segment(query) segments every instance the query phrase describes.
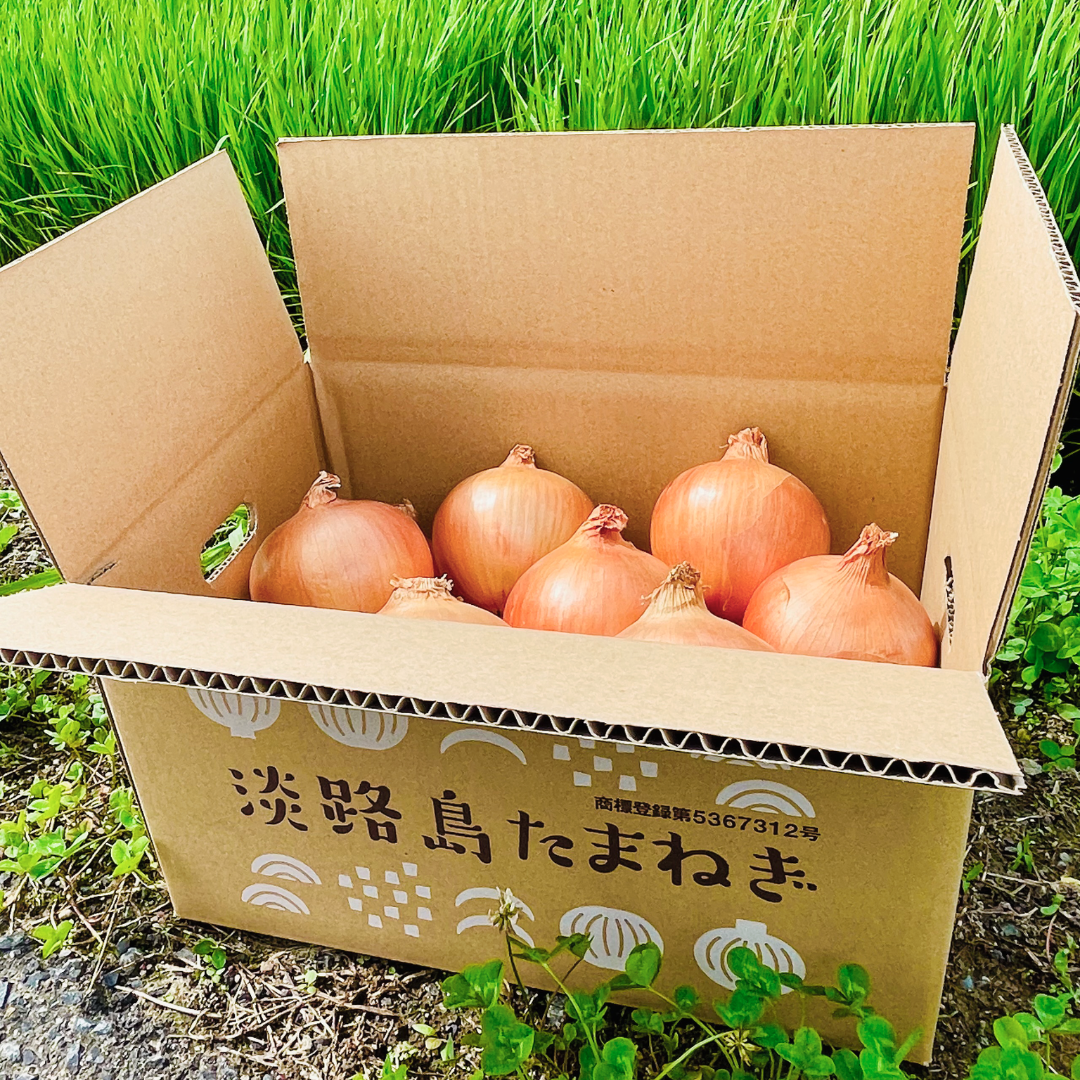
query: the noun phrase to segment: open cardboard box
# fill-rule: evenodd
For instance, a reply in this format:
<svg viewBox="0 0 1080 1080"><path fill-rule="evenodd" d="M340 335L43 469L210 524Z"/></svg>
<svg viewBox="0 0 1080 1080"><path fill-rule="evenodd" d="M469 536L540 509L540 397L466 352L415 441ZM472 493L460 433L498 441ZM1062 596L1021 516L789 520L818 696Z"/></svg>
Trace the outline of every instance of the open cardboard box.
<svg viewBox="0 0 1080 1080"><path fill-rule="evenodd" d="M227 155L215 154L0 271L0 372L7 406L0 451L68 584L0 602L0 655L7 662L96 673L102 684L179 915L451 969L498 954L502 944L485 917L502 886L526 901L519 929L542 944L575 929L595 936L581 979L609 976L638 939L663 942L663 986L731 987L728 949L746 940L778 966L822 982L843 962L863 963L877 981L875 1004L902 1029L924 1028L915 1058L930 1055L974 788L1013 791L1023 782L984 688L1040 505L1076 362L1080 287L1037 181L1013 132L1003 132L964 313L950 359L950 332L974 133L970 125L284 140L279 151L310 353L302 353ZM596 499L624 506L640 546L660 487L747 424L764 428L776 462L800 475L824 502L840 552L869 520L901 533L889 564L921 596L942 636L941 671L641 643L245 603L246 572L257 543L294 511L320 465L342 475L345 496L414 501L425 529L448 489L522 440ZM257 536L211 584L199 571L200 546L239 501L256 512ZM815 1017L838 1040L850 1027Z"/></svg>

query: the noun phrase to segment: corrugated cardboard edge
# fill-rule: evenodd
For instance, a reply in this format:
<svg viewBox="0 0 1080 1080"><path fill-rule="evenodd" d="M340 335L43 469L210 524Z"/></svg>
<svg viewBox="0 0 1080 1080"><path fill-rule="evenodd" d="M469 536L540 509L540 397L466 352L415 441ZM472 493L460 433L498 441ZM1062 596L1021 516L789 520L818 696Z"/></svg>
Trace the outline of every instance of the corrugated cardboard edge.
<svg viewBox="0 0 1080 1080"><path fill-rule="evenodd" d="M1002 130L1018 169L1045 227L1048 242L1059 271L1062 283L1073 305L1076 315L1053 411L1048 428L1035 485L1032 490L1022 530L1018 537L1013 560L999 608L994 621L983 662L984 673L988 674L1006 630L1014 598L1025 567L1049 481L1051 464L1056 451L1071 396L1080 354L1080 279L1039 179L1012 125L1005 125Z"/></svg>
<svg viewBox="0 0 1080 1080"><path fill-rule="evenodd" d="M1023 777L937 762L920 762L798 745L652 727L622 725L494 707L429 700L185 668L166 667L139 662L78 657L0 648L0 662L61 672L77 672L108 679L206 689L285 700L371 710L511 730L519 730L729 758L940 786L1016 794L1025 788Z"/></svg>
<svg viewBox="0 0 1080 1080"><path fill-rule="evenodd" d="M573 136L598 136L636 134L646 131L655 135L683 134L689 132L725 133L736 132L773 132L779 128L798 131L813 130L885 130L915 128L976 128L974 121L955 121L921 122L908 122L852 124L799 124L674 128L618 128L598 130L589 129L556 131L438 132L423 133L425 138L453 139L498 137ZM279 137L274 145L297 143L399 139L414 139L415 135L411 133L371 134Z"/></svg>

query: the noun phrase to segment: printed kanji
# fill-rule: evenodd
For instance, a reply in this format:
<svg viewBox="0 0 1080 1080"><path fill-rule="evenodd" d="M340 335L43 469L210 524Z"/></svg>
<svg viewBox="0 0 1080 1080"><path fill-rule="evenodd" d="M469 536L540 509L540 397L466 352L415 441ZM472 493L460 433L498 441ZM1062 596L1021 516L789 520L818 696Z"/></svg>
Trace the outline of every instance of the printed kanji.
<svg viewBox="0 0 1080 1080"><path fill-rule="evenodd" d="M384 840L392 844L397 844L397 830L394 822L401 819L401 813L389 806L391 795L389 787L384 785L373 785L363 780L356 789L355 793L359 796L365 796L368 801L367 807L360 807L358 812L365 817L369 838L374 841ZM393 820L379 820L380 816Z"/></svg>
<svg viewBox="0 0 1080 1080"><path fill-rule="evenodd" d="M644 834L635 832L623 834L615 823L608 823L604 829L586 828L586 832L594 833L605 838L603 842L593 842L591 846L600 849L601 853L589 857L589 867L600 873L611 873L621 866L637 871L641 871L641 864L632 860L624 859L623 855L636 853L638 849L633 844L623 845L622 840L644 840Z"/></svg>
<svg viewBox="0 0 1080 1080"><path fill-rule="evenodd" d="M819 829L817 827L807 826L801 826L801 837L814 841L818 840L820 835Z"/></svg>
<svg viewBox="0 0 1080 1080"><path fill-rule="evenodd" d="M236 781L242 781L245 779L243 771L229 768L229 772L234 780L233 786L237 793L244 797L249 794L247 788ZM254 813L254 806L250 799L247 799L240 811L243 816L252 816Z"/></svg>
<svg viewBox="0 0 1080 1080"><path fill-rule="evenodd" d="M317 778L319 782L323 813L327 820L336 823L331 826L335 833L346 834L353 830L353 822L348 818L356 817L359 811L351 805L352 797L349 782L345 780L331 780L320 775Z"/></svg>
<svg viewBox="0 0 1080 1080"><path fill-rule="evenodd" d="M783 898L781 894L768 890L762 886L784 886L790 879L794 888L801 889L805 887L808 891L816 891L818 885L805 880L805 872L801 869L788 869L789 864L793 866L798 864L799 860L797 856L784 857L778 849L767 846L762 854L754 853L753 858L767 861L767 865L750 867L751 871L769 875L751 880L750 888L754 895L770 903L780 903Z"/></svg>
<svg viewBox="0 0 1080 1080"><path fill-rule="evenodd" d="M684 821L688 822L692 820L692 813L690 809L682 807L671 807L671 815L674 820L679 821Z"/></svg>
<svg viewBox="0 0 1080 1080"><path fill-rule="evenodd" d="M289 825L298 831L308 831L308 826L302 822L295 820L293 816L301 813L298 791L287 786L295 781L295 776L289 772L281 773L276 767L268 765L265 769L253 769L254 774L265 782L258 795L277 795L275 799L259 798L259 805L272 814L265 824L275 826L287 821ZM238 778L235 770L229 770L238 779L242 779L242 773ZM239 785L234 784L235 788L239 789ZM243 808L241 813L248 813Z"/></svg>
<svg viewBox="0 0 1080 1080"><path fill-rule="evenodd" d="M652 841L655 846L668 848L668 853L658 864L658 869L670 873L672 884L678 886L682 884L682 868L685 860L698 857L708 858L712 863L712 871L700 869L691 874L695 883L705 886L720 885L726 887L730 887L729 868L727 861L715 852L702 849L684 850L681 836L674 832L669 832L669 839Z"/></svg>
<svg viewBox="0 0 1080 1080"><path fill-rule="evenodd" d="M610 797L604 796L596 796L594 800L596 809L601 810L606 810L610 811L614 809L613 801Z"/></svg>
<svg viewBox="0 0 1080 1080"><path fill-rule="evenodd" d="M652 805L649 803L641 801L635 801L633 804L635 814L643 816L652 816Z"/></svg>
<svg viewBox="0 0 1080 1080"><path fill-rule="evenodd" d="M664 819L670 819L672 815L672 811L670 806L658 804L654 804L652 807L652 816Z"/></svg>
<svg viewBox="0 0 1080 1080"><path fill-rule="evenodd" d="M389 788L383 785L373 785L363 780L354 791L356 795L367 796L367 808L352 806L352 793L349 781L343 779L331 780L320 775L318 778L322 800L322 810L327 820L334 822L331 829L340 834L346 834L352 831L355 823L348 819L364 814L369 838L375 841L384 840L393 843L397 842L396 820L400 820L401 813L389 806L391 794ZM386 817L394 820L379 820Z"/></svg>
<svg viewBox="0 0 1080 1080"><path fill-rule="evenodd" d="M467 802L453 802L458 797L454 791L448 789L443 791L442 798L432 798L436 836L423 835L422 839L429 850L449 850L462 855L468 850L463 844L454 842L450 837L468 840L476 844L476 850L472 852L483 864L491 863L491 852L490 839L479 824L473 824L471 808Z"/></svg>
<svg viewBox="0 0 1080 1080"><path fill-rule="evenodd" d="M633 813L633 804L630 800L622 799L614 799L614 808L616 812L624 813L628 814Z"/></svg>

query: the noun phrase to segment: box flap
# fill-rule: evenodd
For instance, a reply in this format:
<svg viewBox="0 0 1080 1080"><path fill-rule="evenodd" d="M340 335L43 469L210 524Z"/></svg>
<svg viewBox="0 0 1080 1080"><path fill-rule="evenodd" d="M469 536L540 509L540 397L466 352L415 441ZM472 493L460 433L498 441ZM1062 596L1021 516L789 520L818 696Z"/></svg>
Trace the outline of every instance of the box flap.
<svg viewBox="0 0 1080 1080"><path fill-rule="evenodd" d="M688 466L714 458L730 433L753 423L766 430L776 462L796 472L822 499L834 528L835 550L845 550L870 519L902 533L891 564L917 590L922 573L973 134L972 125L928 125L384 137L284 140L279 153L299 283L330 458L354 497L413 500L426 527L444 494L465 475L499 463L516 441L534 444L541 465L570 475L596 501L616 502L631 516L627 536L643 546L652 506L663 484Z"/></svg>
<svg viewBox="0 0 1080 1080"><path fill-rule="evenodd" d="M0 270L0 381L4 388L5 412L0 451L54 559L68 580L191 592L211 592L200 572L198 552L218 524L243 500L254 506L262 534L292 513L319 466L313 396L298 343L229 158L218 152ZM230 575L235 595L246 589L246 574Z"/></svg>
<svg viewBox="0 0 1080 1080"><path fill-rule="evenodd" d="M66 585L0 600L0 655L5 661L84 670L107 676L323 701L472 722L679 748L695 752L788 761L792 764L950 785L1011 790L1021 785L1019 771L978 673L713 649L417 620L229 600Z"/></svg>
<svg viewBox="0 0 1080 1080"><path fill-rule="evenodd" d="M1080 346L1080 282L1035 174L1012 128L1005 128L1000 138L963 314L952 355L922 598L942 634L942 666L975 671L987 668L998 648L1037 520L1070 395Z"/></svg>

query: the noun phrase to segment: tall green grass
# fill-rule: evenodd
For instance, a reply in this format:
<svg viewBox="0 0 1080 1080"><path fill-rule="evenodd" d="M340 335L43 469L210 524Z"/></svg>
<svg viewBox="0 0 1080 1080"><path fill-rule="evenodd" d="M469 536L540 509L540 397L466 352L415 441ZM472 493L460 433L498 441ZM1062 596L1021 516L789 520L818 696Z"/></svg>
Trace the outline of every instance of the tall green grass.
<svg viewBox="0 0 1080 1080"><path fill-rule="evenodd" d="M16 256L202 156L226 141L284 287L291 293L293 279L273 146L279 136L483 130L797 124L972 120L980 124L972 207L977 222L1000 123L1015 123L1038 169L1071 248L1080 241L1080 6L1073 0L215 0L6 0L0 7L0 259Z"/></svg>

